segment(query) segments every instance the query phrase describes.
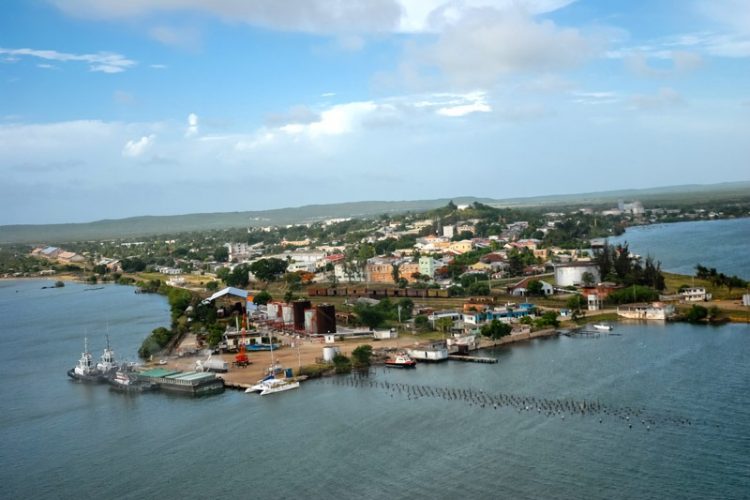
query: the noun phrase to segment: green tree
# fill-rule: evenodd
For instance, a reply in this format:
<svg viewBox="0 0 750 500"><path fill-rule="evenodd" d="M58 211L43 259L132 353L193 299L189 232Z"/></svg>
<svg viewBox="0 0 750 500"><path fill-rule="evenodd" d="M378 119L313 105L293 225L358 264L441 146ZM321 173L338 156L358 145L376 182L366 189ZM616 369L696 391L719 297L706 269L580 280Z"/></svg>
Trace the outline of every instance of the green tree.
<svg viewBox="0 0 750 500"><path fill-rule="evenodd" d="M265 305L274 299L268 291L263 290L257 294L253 298L253 303L256 305Z"/></svg>
<svg viewBox="0 0 750 500"><path fill-rule="evenodd" d="M500 321L494 318L490 323L484 325L481 329L481 335L496 340L511 334L512 327L506 323Z"/></svg>
<svg viewBox="0 0 750 500"><path fill-rule="evenodd" d="M454 323L452 318L448 317L444 317L436 320L435 325L438 330L445 334L449 332L452 328Z"/></svg>
<svg viewBox="0 0 750 500"><path fill-rule="evenodd" d="M280 276L285 272L288 265L286 261L276 258L269 258L267 259L261 259L255 262L250 265L250 271L260 280L267 282L271 282Z"/></svg>
<svg viewBox="0 0 750 500"><path fill-rule="evenodd" d="M206 290L210 291L214 291L218 290L219 286L219 282L214 280L207 282L205 286Z"/></svg>
<svg viewBox="0 0 750 500"><path fill-rule="evenodd" d="M593 286L595 283L595 277L592 273L587 271L583 273L581 278L584 286L587 287Z"/></svg>
<svg viewBox="0 0 750 500"><path fill-rule="evenodd" d="M539 280L530 280L527 286L527 291L529 295L535 296L539 296L543 295L543 283Z"/></svg>
<svg viewBox="0 0 750 500"><path fill-rule="evenodd" d="M352 364L350 359L346 356L342 354L336 354L333 359L334 366L336 374L346 374L351 372L352 368Z"/></svg>
<svg viewBox="0 0 750 500"><path fill-rule="evenodd" d="M692 323L696 323L700 322L704 320L708 317L709 312L707 308L699 305L693 305L690 310L686 313L685 317L688 322Z"/></svg>
<svg viewBox="0 0 750 500"><path fill-rule="evenodd" d="M227 262L229 257L229 252L227 246L221 246L214 249L213 254L214 259L218 262Z"/></svg>
<svg viewBox="0 0 750 500"><path fill-rule="evenodd" d="M249 275L250 267L246 264L240 264L233 269L226 277L224 280L228 286L243 288L247 287L249 283Z"/></svg>
<svg viewBox="0 0 750 500"><path fill-rule="evenodd" d="M360 322L371 329L371 330L379 326L384 323L386 316L380 308L374 307L367 304L356 304L354 311L358 317Z"/></svg>
<svg viewBox="0 0 750 500"><path fill-rule="evenodd" d="M426 331L430 329L429 320L426 315L417 315L414 319L414 325L417 330L422 331Z"/></svg>
<svg viewBox="0 0 750 500"><path fill-rule="evenodd" d="M356 368L360 368L369 367L370 365L372 353L372 346L365 344L359 346L352 351L352 355L353 365Z"/></svg>

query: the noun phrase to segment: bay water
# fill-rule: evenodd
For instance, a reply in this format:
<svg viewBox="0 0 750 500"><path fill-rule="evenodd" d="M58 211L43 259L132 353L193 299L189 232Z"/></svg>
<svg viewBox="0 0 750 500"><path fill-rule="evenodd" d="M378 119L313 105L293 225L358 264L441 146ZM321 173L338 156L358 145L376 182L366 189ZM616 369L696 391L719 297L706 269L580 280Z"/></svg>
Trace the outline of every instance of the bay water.
<svg viewBox="0 0 750 500"><path fill-rule="evenodd" d="M750 281L750 218L684 222L631 227L621 236L610 239L611 245L627 241L630 251L644 257L648 255L661 262L663 270L679 274L694 275L696 264L716 268L718 272L738 276Z"/></svg>

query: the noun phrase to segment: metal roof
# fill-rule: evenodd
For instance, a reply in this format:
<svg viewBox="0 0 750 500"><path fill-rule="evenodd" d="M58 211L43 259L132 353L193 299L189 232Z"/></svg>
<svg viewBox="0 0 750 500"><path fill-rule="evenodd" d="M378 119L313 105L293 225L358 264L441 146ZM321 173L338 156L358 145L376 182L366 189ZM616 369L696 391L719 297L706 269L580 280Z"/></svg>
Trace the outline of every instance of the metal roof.
<svg viewBox="0 0 750 500"><path fill-rule="evenodd" d="M207 304L225 295L230 295L240 297L247 299L249 293L245 290L233 287L228 287L215 293L211 296L200 303Z"/></svg>

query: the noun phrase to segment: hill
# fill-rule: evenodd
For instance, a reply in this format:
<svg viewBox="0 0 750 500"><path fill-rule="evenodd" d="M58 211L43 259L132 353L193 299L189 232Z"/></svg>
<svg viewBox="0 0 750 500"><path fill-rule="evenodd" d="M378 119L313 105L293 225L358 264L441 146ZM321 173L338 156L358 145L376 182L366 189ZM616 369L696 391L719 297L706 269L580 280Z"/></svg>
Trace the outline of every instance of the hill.
<svg viewBox="0 0 750 500"><path fill-rule="evenodd" d="M0 226L0 244L19 243L63 243L71 241L111 239L173 234L182 232L306 223L341 217L369 217L385 214L426 211L446 205L451 199L440 199L408 201L367 201L348 203L310 205L298 207L258 211L219 213L205 213L170 216L147 216L113 220L103 220L85 223L38 225L12 225ZM456 197L451 200L458 205L478 202L498 207L552 207L611 204L620 199L638 199L648 204L683 204L694 202L730 200L736 198L747 198L750 191L750 182L707 185L689 185L657 188L624 190L568 195L556 195L498 200L494 199L470 197Z"/></svg>

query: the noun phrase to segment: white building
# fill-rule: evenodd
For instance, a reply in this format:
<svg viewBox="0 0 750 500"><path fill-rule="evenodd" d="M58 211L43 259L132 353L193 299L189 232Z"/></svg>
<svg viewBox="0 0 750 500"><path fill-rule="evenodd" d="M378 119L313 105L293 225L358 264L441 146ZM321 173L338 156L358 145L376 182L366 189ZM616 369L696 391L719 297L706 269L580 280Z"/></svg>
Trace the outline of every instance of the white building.
<svg viewBox="0 0 750 500"><path fill-rule="evenodd" d="M435 271L437 267L437 261L433 257L429 256L421 256L419 260L419 270L420 274L428 276L432 279L434 276Z"/></svg>
<svg viewBox="0 0 750 500"><path fill-rule="evenodd" d="M558 287L575 286L583 285L583 274L590 273L593 278L593 283L599 283L601 279L598 267L594 262L578 261L564 264L559 264L555 265L555 279Z"/></svg>
<svg viewBox="0 0 750 500"><path fill-rule="evenodd" d="M679 292L680 300L687 302L693 302L708 301L712 299L712 294L707 292L704 287L691 287Z"/></svg>
<svg viewBox="0 0 750 500"><path fill-rule="evenodd" d="M672 318L675 314L675 307L671 305L656 302L649 304L629 304L618 306L617 311L618 316L628 319L653 320L666 320Z"/></svg>

